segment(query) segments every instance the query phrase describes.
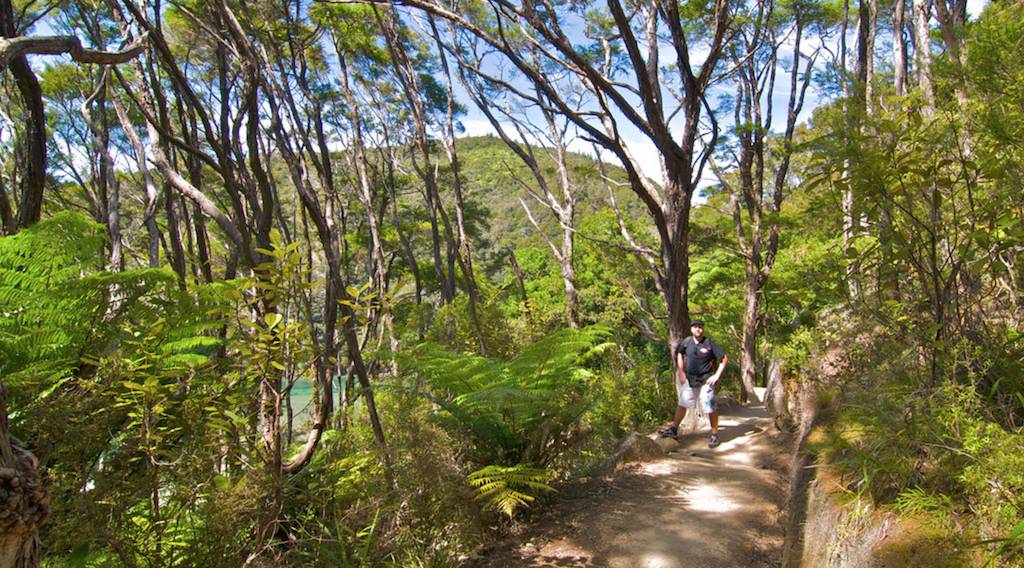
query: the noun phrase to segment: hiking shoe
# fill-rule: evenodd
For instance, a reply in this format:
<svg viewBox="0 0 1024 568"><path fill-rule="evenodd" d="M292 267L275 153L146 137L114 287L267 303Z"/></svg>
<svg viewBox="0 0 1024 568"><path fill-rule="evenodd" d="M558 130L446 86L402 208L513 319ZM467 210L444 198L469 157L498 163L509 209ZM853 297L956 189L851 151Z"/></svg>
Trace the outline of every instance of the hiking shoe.
<svg viewBox="0 0 1024 568"><path fill-rule="evenodd" d="M662 429L657 432L660 437L664 437L677 438L677 427L673 426L669 426Z"/></svg>
<svg viewBox="0 0 1024 568"><path fill-rule="evenodd" d="M709 437L708 447L710 448L714 448L720 445L720 441L718 435L716 434L711 434L710 439Z"/></svg>

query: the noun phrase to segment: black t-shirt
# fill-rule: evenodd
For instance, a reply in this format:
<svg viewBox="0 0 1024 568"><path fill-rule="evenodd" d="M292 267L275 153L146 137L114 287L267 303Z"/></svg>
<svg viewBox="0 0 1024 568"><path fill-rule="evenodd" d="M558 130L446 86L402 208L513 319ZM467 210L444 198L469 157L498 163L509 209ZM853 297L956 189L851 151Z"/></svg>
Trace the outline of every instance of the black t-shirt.
<svg viewBox="0 0 1024 568"><path fill-rule="evenodd" d="M682 353L685 357L685 372L687 380L691 387L700 387L715 370L719 362L723 359L725 354L721 347L705 335L698 343L692 336L688 336L676 348L676 359L678 359L678 353Z"/></svg>

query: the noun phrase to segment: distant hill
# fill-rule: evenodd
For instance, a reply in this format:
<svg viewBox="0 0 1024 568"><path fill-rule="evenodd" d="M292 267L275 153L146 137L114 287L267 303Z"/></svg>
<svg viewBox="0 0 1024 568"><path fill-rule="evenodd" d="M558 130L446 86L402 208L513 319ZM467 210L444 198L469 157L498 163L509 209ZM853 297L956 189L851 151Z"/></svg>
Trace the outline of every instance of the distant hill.
<svg viewBox="0 0 1024 568"><path fill-rule="evenodd" d="M529 205L534 217L551 236L557 236L559 228L551 213L528 194L526 187L538 189L535 179L517 155L499 138L492 136L478 136L458 139L456 145L464 176L467 182L467 199L488 210L489 224L482 232L482 243L474 243L481 255L488 256L509 246L515 247L542 242L523 209L520 198ZM600 177L597 160L582 154L572 152L569 156L570 178L577 189L578 201L576 215L577 221L609 205L607 186ZM619 183L615 190L615 199L624 215L632 219L641 219L647 225L645 207L625 183L627 176L621 167L607 164L609 175ZM548 149L534 147L534 152L540 161L553 191L557 191L555 162L550 158Z"/></svg>

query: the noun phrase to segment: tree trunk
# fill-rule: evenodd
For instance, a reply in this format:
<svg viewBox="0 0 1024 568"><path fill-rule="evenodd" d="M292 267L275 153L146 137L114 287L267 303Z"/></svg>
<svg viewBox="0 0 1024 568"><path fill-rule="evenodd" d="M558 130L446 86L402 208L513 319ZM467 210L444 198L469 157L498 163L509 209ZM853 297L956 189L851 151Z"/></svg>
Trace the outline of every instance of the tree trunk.
<svg viewBox="0 0 1024 568"><path fill-rule="evenodd" d="M127 112L115 97L112 102L122 128L134 149L136 164L142 177L146 198L143 213L144 224L147 230L148 241L148 264L150 268L159 267L159 250L161 237L155 216L158 196L158 191L145 156L145 147L134 126L131 122Z"/></svg>
<svg viewBox="0 0 1024 568"><path fill-rule="evenodd" d="M25 55L19 55L9 59L7 66L14 78L27 114L25 118L25 137L20 149L25 170L20 180L20 198L18 206L16 228L20 229L35 223L40 219L46 178L47 157L46 140L46 122L41 89L37 77L31 68ZM0 0L0 35L9 39L17 37L20 30L16 29L14 11L11 0Z"/></svg>
<svg viewBox="0 0 1024 568"><path fill-rule="evenodd" d="M169 249L167 253L173 269L178 277L180 285L184 287L186 280L185 254L180 231L180 221L176 206L175 192L173 194L170 184L165 183L163 188L164 198L164 204L167 221L167 231L169 238Z"/></svg>
<svg viewBox="0 0 1024 568"><path fill-rule="evenodd" d="M109 147L110 137L107 117L106 94L109 75L109 71L103 68L99 75L99 83L94 93L81 105L80 112L90 130L93 162L94 182L98 189L97 194L106 197L104 222L107 224L110 241L110 266L112 271L120 271L124 269L120 220L120 188Z"/></svg>
<svg viewBox="0 0 1024 568"><path fill-rule="evenodd" d="M772 417L777 428L783 431L792 431L796 427L796 422L790 411L786 388L784 381L783 363L778 358L772 357L769 364L767 386L765 396L765 404L769 413Z"/></svg>
<svg viewBox="0 0 1024 568"><path fill-rule="evenodd" d="M682 182L677 179L666 185L666 196L676 196L666 199L668 211L664 218L673 220L669 225L667 232L673 237L662 243L662 262L664 267L665 281L663 288L667 296L664 300L667 306L669 330L668 345L670 352L689 334L690 320L688 301L688 280L690 268L688 251L689 233L689 217L692 195L689 190L689 182ZM685 176L689 179L689 171Z"/></svg>
<svg viewBox="0 0 1024 568"><path fill-rule="evenodd" d="M49 513L48 495L43 484L38 460L9 432L5 387L0 383L0 568L34 568L40 565L42 549L38 534Z"/></svg>
<svg viewBox="0 0 1024 568"><path fill-rule="evenodd" d="M363 206L370 238L370 263L372 267L372 281L381 303L374 311L378 312L389 341L390 357L390 368L393 375L397 375L398 371L396 356L398 349L398 341L394 331L393 315L390 303L385 300L388 294L386 261L376 213L374 209L374 204L362 131L361 106L357 100L350 85L348 63L339 49L339 55L342 78L342 90L349 107L349 119L352 130L352 162L357 175L359 200Z"/></svg>
<svg viewBox="0 0 1024 568"><path fill-rule="evenodd" d="M897 96L906 96L906 82L907 60L908 53L905 35L906 24L905 20L906 0L896 0L894 4L893 23L893 39L894 91Z"/></svg>
<svg viewBox="0 0 1024 568"><path fill-rule="evenodd" d="M579 305L577 289L575 285L576 275L573 264L574 254L574 232L570 225L563 229L563 240L560 260L562 277L566 295L566 314L567 322L570 328L579 328Z"/></svg>
<svg viewBox="0 0 1024 568"><path fill-rule="evenodd" d="M14 213L11 207L11 202L9 197L7 188L5 184L1 172L0 175L0 234L7 235L16 233L16 226Z"/></svg>
<svg viewBox="0 0 1024 568"><path fill-rule="evenodd" d="M446 128L443 140L451 168L456 218L456 229L455 256L463 274L464 286L468 296L470 316L481 354L487 356L488 350L478 312L479 292L473 267L472 248L465 221L465 203L462 184L460 163L455 143L454 118L456 101L453 81L445 53L435 21L431 19L430 24L446 80Z"/></svg>
<svg viewBox="0 0 1024 568"><path fill-rule="evenodd" d="M932 77L932 69L931 43L929 26L930 12L928 0L912 0L913 28L916 74L918 85L924 94L926 104L922 109L926 115L930 115L934 112L935 98Z"/></svg>
<svg viewBox="0 0 1024 568"><path fill-rule="evenodd" d="M745 308L743 318L741 366L741 401L746 402L756 399L756 392L753 388L756 386L757 338L759 332L760 316L760 278L755 275L749 275L745 292Z"/></svg>

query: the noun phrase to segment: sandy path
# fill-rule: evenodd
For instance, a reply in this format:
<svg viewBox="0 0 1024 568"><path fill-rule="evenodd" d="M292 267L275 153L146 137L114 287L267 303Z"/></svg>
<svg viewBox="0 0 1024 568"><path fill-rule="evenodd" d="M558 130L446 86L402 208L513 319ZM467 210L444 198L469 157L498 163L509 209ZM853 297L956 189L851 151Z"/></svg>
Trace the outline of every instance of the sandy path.
<svg viewBox="0 0 1024 568"><path fill-rule="evenodd" d="M776 433L762 406L723 413L720 422L721 447L707 449L705 432L683 436L664 458L641 464L634 464L607 481L588 484L562 495L561 501L519 537L485 552L473 566L589 566L669 568L779 567L783 540L781 516L787 484L784 470L790 455L789 438Z"/></svg>

